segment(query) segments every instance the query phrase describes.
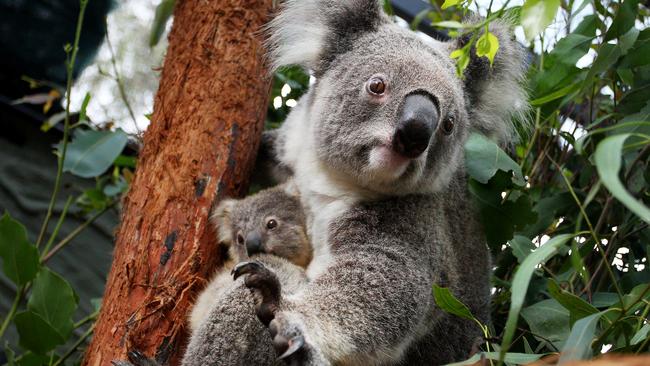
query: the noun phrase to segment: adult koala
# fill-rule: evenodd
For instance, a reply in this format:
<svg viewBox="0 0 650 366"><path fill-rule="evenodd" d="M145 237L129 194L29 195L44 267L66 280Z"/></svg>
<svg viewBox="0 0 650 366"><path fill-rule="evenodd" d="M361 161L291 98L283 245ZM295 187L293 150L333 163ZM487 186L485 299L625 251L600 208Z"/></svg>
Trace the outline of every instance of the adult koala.
<svg viewBox="0 0 650 366"><path fill-rule="evenodd" d="M463 79L458 77L450 53L468 43L470 36L449 42L428 41L392 23L376 0L287 0L270 26L270 53L275 67L296 63L314 71L316 82L294 109L279 132L275 150L280 162L294 172L304 206L308 212L308 224L315 252L308 273L312 281L298 293L277 300L278 296L269 296L259 311L261 318L274 318L269 327L280 356L301 364L441 364L464 359L481 333L475 324L444 313L434 305L431 288L433 283L449 288L482 322L489 319L489 253L466 187L463 147L470 131L478 131L504 143L512 137L511 118L526 111L526 96L520 84L525 70L523 49L513 40L505 24L492 23L489 30L499 38L500 47L493 65L473 53ZM251 263L237 266L235 276L246 275L250 288L263 289L265 281L272 282L272 272Z"/></svg>

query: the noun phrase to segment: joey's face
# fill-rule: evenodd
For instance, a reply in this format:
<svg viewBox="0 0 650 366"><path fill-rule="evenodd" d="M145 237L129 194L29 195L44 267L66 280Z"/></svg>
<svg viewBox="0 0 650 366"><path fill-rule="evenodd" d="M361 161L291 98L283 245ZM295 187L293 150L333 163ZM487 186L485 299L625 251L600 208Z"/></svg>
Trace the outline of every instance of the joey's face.
<svg viewBox="0 0 650 366"><path fill-rule="evenodd" d="M237 253L245 253L249 256L261 253L272 254L286 259L297 265L305 267L309 264L312 256L312 250L306 233L304 216L298 199L287 194L278 189L270 189L256 194L238 202L232 207L231 218L232 249Z"/></svg>
<svg viewBox="0 0 650 366"><path fill-rule="evenodd" d="M350 51L336 58L315 84L313 107L311 111L316 155L333 174L339 174L370 190L391 193L428 192L438 190L446 184L461 162L464 142L468 134L469 126L465 110L462 83L455 75L454 65L443 42L428 45L393 26L387 26L389 31L368 33L359 38Z"/></svg>

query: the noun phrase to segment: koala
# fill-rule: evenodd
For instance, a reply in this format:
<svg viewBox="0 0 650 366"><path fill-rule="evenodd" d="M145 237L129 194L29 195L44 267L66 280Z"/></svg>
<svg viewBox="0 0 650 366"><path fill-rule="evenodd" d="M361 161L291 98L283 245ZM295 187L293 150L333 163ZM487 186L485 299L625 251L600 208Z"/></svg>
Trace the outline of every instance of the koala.
<svg viewBox="0 0 650 366"><path fill-rule="evenodd" d="M304 269L311 261L312 249L306 233L305 217L299 199L291 187L291 182L276 187L267 189L240 200L226 199L214 209L211 219L218 232L219 244L227 249L227 259L223 267L219 269L199 296L189 316L190 339L182 361L184 366L229 365L281 365L276 356L269 333L256 317L256 303L269 303L264 292L261 297L249 290L242 280L232 281L231 270L238 268L234 265L245 260L256 260L252 263L261 266L277 281L274 293L288 295L298 290L308 281ZM115 366L158 366L158 362L147 357L137 350L131 350L128 354L130 361L113 361ZM250 278L247 284L251 285Z"/></svg>
<svg viewBox="0 0 650 366"><path fill-rule="evenodd" d="M191 331L195 332L204 320L208 318L216 299L223 299L225 292L232 291L233 283L230 273L234 265L256 255L264 253L265 261L274 255L285 260L271 259L278 273L287 274L285 283L291 281L296 270L283 271L286 260L299 267L305 268L311 260L312 250L306 231L305 218L298 197L291 195L291 184L287 183L277 187L267 189L241 200L229 199L224 200L213 210L212 221L219 236L219 244L228 249L227 260L199 296L190 314L189 323Z"/></svg>
<svg viewBox="0 0 650 366"><path fill-rule="evenodd" d="M315 254L306 271L310 280L300 290L288 295L279 291L273 272L254 262L238 265L235 275L244 277L248 286L264 298L256 311L267 320L275 349L291 364L314 365L346 364L365 365L435 365L464 360L482 333L475 324L437 309L432 294L432 284L449 288L482 322L489 322L490 286L490 259L482 227L468 192L463 147L470 133L482 133L504 145L514 138L513 119L526 117L527 97L522 82L525 72L524 49L514 41L507 23L493 21L488 30L499 39L500 48L492 65L473 50L463 77L458 77L450 53L468 44L471 34L449 41L425 40L393 23L376 0L287 0L268 27L270 58L275 68L295 63L311 70L316 80L277 133L274 148L275 157L292 172L307 216L307 227Z"/></svg>

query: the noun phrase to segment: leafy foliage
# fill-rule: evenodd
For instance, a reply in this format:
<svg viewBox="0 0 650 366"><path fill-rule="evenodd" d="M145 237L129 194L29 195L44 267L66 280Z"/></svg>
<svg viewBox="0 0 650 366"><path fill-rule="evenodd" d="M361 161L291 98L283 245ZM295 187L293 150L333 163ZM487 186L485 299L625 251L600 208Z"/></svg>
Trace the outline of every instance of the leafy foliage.
<svg viewBox="0 0 650 366"><path fill-rule="evenodd" d="M471 177L470 190L478 204L496 266L493 279L493 325L482 354L489 360L511 363L513 355L561 353L561 362L592 357L607 349L611 352L645 352L649 351L650 275L648 256L650 249L649 208L650 102L647 91L650 84L649 9L638 1L603 2L544 1L526 0L522 6L487 11L486 23L501 17L518 19L530 44L532 62L529 71L529 86L534 122L532 134L512 146L496 146L484 138L472 136L466 146L466 164ZM456 13L442 13L446 18L433 20L431 25L449 29L452 35L475 33L487 24L466 28L453 23L469 10L460 2L444 2L456 6ZM466 46L452 54L461 73L473 48L478 56L490 56L474 35L475 48ZM548 40L546 29L559 15L565 20L565 35Z"/></svg>

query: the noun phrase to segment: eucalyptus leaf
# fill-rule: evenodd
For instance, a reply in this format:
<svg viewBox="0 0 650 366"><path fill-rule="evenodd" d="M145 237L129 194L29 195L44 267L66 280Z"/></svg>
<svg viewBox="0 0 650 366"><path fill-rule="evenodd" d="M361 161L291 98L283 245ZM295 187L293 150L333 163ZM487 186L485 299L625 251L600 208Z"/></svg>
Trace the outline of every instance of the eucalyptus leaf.
<svg viewBox="0 0 650 366"><path fill-rule="evenodd" d="M64 165L64 171L85 178L89 178L99 176L107 170L123 150L127 143L128 137L126 133L120 129L113 131L100 131L76 129L73 141L68 145ZM61 152L61 147L59 143L59 155Z"/></svg>
<svg viewBox="0 0 650 366"><path fill-rule="evenodd" d="M600 177L603 184L612 194L616 198L624 205L647 223L650 223L650 209L641 202L632 196L626 189L620 180L618 175L621 167L621 159L624 142L631 134L621 134L612 136L605 139L598 144L594 156L594 160Z"/></svg>
<svg viewBox="0 0 650 366"><path fill-rule="evenodd" d="M554 19L560 5L560 0L526 0L522 8L520 21L525 33L527 40L531 40L544 30Z"/></svg>
<svg viewBox="0 0 650 366"><path fill-rule="evenodd" d="M560 288L558 284L553 279L549 279L548 284L548 288L550 295L564 307L571 312L571 320L577 320L593 314L598 313L598 309L581 298L566 291Z"/></svg>
<svg viewBox="0 0 650 366"><path fill-rule="evenodd" d="M444 288L437 286L435 283L433 286L433 292L435 300L436 305L444 311L451 314L467 319L471 320L475 319L468 307L455 297L448 288Z"/></svg>
<svg viewBox="0 0 650 366"><path fill-rule="evenodd" d="M175 0L162 0L156 9L149 40L149 46L152 47L156 46L159 42L162 35L164 31L168 21L172 16L175 4Z"/></svg>
<svg viewBox="0 0 650 366"><path fill-rule="evenodd" d="M2 269L5 275L18 285L23 285L32 280L36 275L40 266L39 261L38 249L28 241L26 229L22 224L10 217L9 213L5 213L0 219L0 257L3 261Z"/></svg>
<svg viewBox="0 0 650 366"><path fill-rule="evenodd" d="M501 355L503 356L509 347L514 335L521 309L533 274L537 265L546 261L558 251L567 242L574 237L570 234L563 234L554 237L541 246L527 257L514 274L511 290L511 303L505 328L505 332L503 337Z"/></svg>
<svg viewBox="0 0 650 366"><path fill-rule="evenodd" d="M477 133L473 133L469 138L465 145L466 166L468 172L472 178L484 184L488 182L495 174L499 170L506 172L512 172L514 176L513 181L519 185L525 184L521 170L518 164L495 143L486 137Z"/></svg>
<svg viewBox="0 0 650 366"><path fill-rule="evenodd" d="M513 253L518 260L519 263L522 263L528 255L534 251L536 247L531 240L526 237L519 235L515 235L509 243L513 251Z"/></svg>
<svg viewBox="0 0 650 366"><path fill-rule="evenodd" d="M647 323L641 327L635 334L630 341L630 344L633 345L639 344L639 343L647 338L649 333L650 333L650 323Z"/></svg>
<svg viewBox="0 0 650 366"><path fill-rule="evenodd" d="M606 312L600 312L578 320L574 325L562 351L558 364L574 360L578 360L590 358L592 355L592 349L591 344L595 336L596 328L601 316Z"/></svg>
<svg viewBox="0 0 650 366"><path fill-rule="evenodd" d="M546 299L522 309L521 312L522 317L526 322L532 332L536 335L540 336L549 341L557 348L561 348L566 340L570 332L569 322L570 318L570 312L554 299Z"/></svg>

